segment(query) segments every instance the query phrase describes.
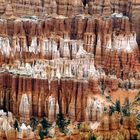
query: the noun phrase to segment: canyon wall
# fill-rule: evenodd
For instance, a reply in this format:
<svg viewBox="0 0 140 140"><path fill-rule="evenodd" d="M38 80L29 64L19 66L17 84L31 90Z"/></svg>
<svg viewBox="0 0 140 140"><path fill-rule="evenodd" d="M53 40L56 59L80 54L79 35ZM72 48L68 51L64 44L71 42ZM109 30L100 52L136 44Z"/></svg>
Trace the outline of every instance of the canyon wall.
<svg viewBox="0 0 140 140"><path fill-rule="evenodd" d="M30 105L26 112L26 119L33 115L38 117L47 116L51 122L56 118L56 114L60 111L73 120L80 121L90 120L95 121L100 119L104 104L98 102L100 109L98 109L95 102L98 101L93 95L104 95L105 89L111 92L116 91L120 88L125 89L139 89L140 85L139 81L140 77L139 71L140 67L139 58L140 57L139 52L138 45L136 41L136 34L133 25L126 16L117 17L118 13L110 18L96 18L85 16L76 16L72 18L65 18L59 17L53 18L49 17L44 20L22 18L5 20L1 20L0 25L1 34L0 43L0 50L1 54L0 59L0 63L2 71L0 76L1 80L1 107L11 111L18 116L22 116L19 110L19 107L22 101L22 97L26 94L29 100ZM131 87L129 85L131 82Z"/></svg>
<svg viewBox="0 0 140 140"><path fill-rule="evenodd" d="M82 0L84 1L80 0L73 1L67 0L43 0L44 1L38 0L34 1L28 0L20 1L12 0L11 3L12 8L15 16L31 16L35 15L44 18L46 15L56 13L56 14L70 17L75 16L73 15L83 14L83 13L92 15L97 16L109 16L114 13L121 13L124 15L128 16L134 25L136 31L138 35L137 38L139 44L140 42L140 38L139 40L140 32L139 28L140 23L138 22L140 21L139 14L140 2L139 0L133 1L135 0L120 0L122 1L108 0L105 1L101 0ZM1 0L0 3L0 13L2 16L5 12L7 6L6 6L8 2L7 0Z"/></svg>
<svg viewBox="0 0 140 140"><path fill-rule="evenodd" d="M76 17L68 19L69 18L48 18L44 20L19 19L13 20L1 20L0 24L1 36L8 36L9 43L9 52L10 58L5 56L1 55L1 64L6 62L11 63L16 59L32 59L43 58L47 59L64 58L74 59L76 57L75 55L78 51L80 44L82 44L84 50L88 53L92 54L94 58L95 66L97 68L101 66L107 73L114 71L118 78L123 74L123 79L130 71L134 72L134 71L138 72L139 66L139 60L140 58L138 46L136 40L136 35L135 30L133 26L127 17L123 16L119 18L113 17L108 19L104 18L83 17L82 19L76 16ZM47 38L48 42L52 46L51 50L51 54L44 56L42 50L46 48L41 48L42 45ZM22 51L20 54L14 50L16 43L20 45ZM36 47L36 49L40 49L41 53L36 50L37 52L33 54L34 44ZM53 46L53 45L57 44L57 54L55 54ZM66 50L66 45L69 47ZM72 46L73 50L70 50ZM28 53L24 52L28 50ZM120 71L123 70L123 73Z"/></svg>
<svg viewBox="0 0 140 140"><path fill-rule="evenodd" d="M0 4L0 11L1 15L0 24L0 84L0 106L6 110L10 110L18 117L24 117L29 120L31 115L39 117L47 116L51 122L56 118L56 114L60 112L74 120L79 121L95 121L99 120L104 109L105 104L100 102L94 95L100 96L113 91L117 91L120 87L123 90L133 89L140 90L140 54L136 37L139 39L139 20L138 16L139 6L139 2L135 1L121 0L122 1L96 0L83 1L57 0L46 0L42 1L36 0L32 1L26 0L13 1L6 5L6 1L4 0ZM24 113L19 109L22 103L24 107L24 98L26 101L25 105L27 107Z"/></svg>

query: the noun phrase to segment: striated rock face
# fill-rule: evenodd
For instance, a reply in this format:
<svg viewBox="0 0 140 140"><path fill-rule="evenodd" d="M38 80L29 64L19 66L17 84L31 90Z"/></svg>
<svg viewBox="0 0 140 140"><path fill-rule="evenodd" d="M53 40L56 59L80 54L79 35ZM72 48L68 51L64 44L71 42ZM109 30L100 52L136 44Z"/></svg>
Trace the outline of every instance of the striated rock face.
<svg viewBox="0 0 140 140"><path fill-rule="evenodd" d="M129 17L133 23L135 28L136 28L138 43L140 42L139 35L140 37L139 24L139 4L140 2L137 0L136 1L130 0L122 0L118 1L114 0L82 0L77 0L73 1L67 0L46 0L40 1L42 0L30 1L26 0L20 1L15 0L11 2L11 6L13 10L13 15L18 16L32 16L34 15L43 18L49 14L50 15L51 14L56 15L56 14L70 17L75 15L84 14L88 15L89 14L95 16L103 16L107 17L114 13L121 13L124 15ZM7 1L3 0L1 0L0 3L0 15L3 15L6 10Z"/></svg>
<svg viewBox="0 0 140 140"><path fill-rule="evenodd" d="M103 114L104 110L113 104L109 99L111 94L120 90L140 90L140 55L136 35L139 30L137 27L139 22L138 18L134 19L133 16L138 14L137 7L139 2L135 3L127 0L115 1L111 0L87 0L89 1L75 0L72 1L68 0L36 0L32 1L24 0L14 0L2 9L2 3L4 6L4 1L1 2L0 9L1 18L0 21L0 107L4 108L5 111L9 110L23 122L28 121L31 116L42 117L47 116L48 120L52 122L55 120L58 113L62 113L71 119L71 120L80 122L83 121L91 122L101 121L101 126L97 132L97 136L103 133L107 139L113 139L113 137L116 133L116 131L123 131L123 135L129 139L132 133L136 131L133 124L135 121L133 117L131 121L128 117L124 119L124 123L122 129L120 126L118 113L110 117L108 114ZM114 134L110 135L110 130Z"/></svg>
<svg viewBox="0 0 140 140"><path fill-rule="evenodd" d="M38 20L23 19L17 20L2 20L0 24L1 32L1 36L9 35L14 37L8 38L1 38L1 42L6 42L2 45L8 45L7 50L2 47L1 46L1 50L3 54L7 53L5 57L1 56L1 63L6 62L9 58L8 63L12 63L14 56L17 60L22 57L25 59L41 58L50 59L63 58L72 59L84 56L88 53L93 55L95 63L95 67L100 68L98 67L102 66L106 73L114 74L120 78L127 79L129 72L139 72L139 53L138 46L136 40L136 34L131 23L130 23L128 18L116 18L114 17L109 19L99 18L100 19L85 17L81 19L77 17L69 19L59 17L61 18L48 18L45 20L40 21ZM46 49L48 52L44 53ZM84 41L80 41L81 38ZM9 50L9 52L5 51Z"/></svg>
<svg viewBox="0 0 140 140"><path fill-rule="evenodd" d="M127 0L121 0L119 1L113 0L110 1L112 8L112 10L113 12L122 13L125 15L129 15L130 14L131 6L133 2L134 1L129 0L131 1Z"/></svg>
<svg viewBox="0 0 140 140"><path fill-rule="evenodd" d="M124 15L129 17L134 24L136 31L138 35L138 43L139 41L139 32L140 34L139 27L139 11L140 4L138 0L135 1L131 0L119 0L121 1L113 0L87 0L89 1L83 0L77 0L73 1L65 0L55 0L49 1L51 0L46 0L42 1L40 0L32 1L24 0L22 1L12 1L11 4L12 9L13 7L13 12L15 16L30 16L34 15L38 16L42 18L46 16L48 14L56 13L56 14L70 17L73 16L86 13L85 14L87 15L88 14L96 16L99 16L97 15L108 17L112 15L110 14L117 13L121 13ZM0 14L3 15L3 14L7 8L6 7L7 3L5 0L1 0L0 3Z"/></svg>
<svg viewBox="0 0 140 140"><path fill-rule="evenodd" d="M48 85L48 81L44 79L29 79L28 77L22 76L16 76L8 75L4 73L3 76L0 77L5 79L4 81L7 83L6 86L11 78L12 82L12 85L8 85L13 87L9 88L10 92L9 96L7 92L7 96L12 99L11 100L10 104L8 101L9 99L5 97L5 101L7 102L7 106L10 106L10 108L6 108L11 110L16 116L20 115L22 121L28 120L30 115L42 117L42 116L47 115L50 121L53 121L56 117L56 115L59 111L60 110L74 120L82 121L85 120L85 108L84 104L86 104L86 97L88 94L88 82L78 81L76 81L72 79L68 80L69 79L62 79L61 81L55 80L51 81L50 85ZM4 84L1 88L1 89L4 88ZM18 84L18 88L17 90L17 86ZM1 105L2 107L2 103L1 101ZM7 77L7 82L6 79ZM26 93L28 94L23 94Z"/></svg>
<svg viewBox="0 0 140 140"><path fill-rule="evenodd" d="M23 94L21 98L20 106L19 107L19 111L20 121L23 122L29 122L30 116L30 106L28 100L28 98L26 94Z"/></svg>
<svg viewBox="0 0 140 140"><path fill-rule="evenodd" d="M109 139L113 140L115 135L116 139L131 139L135 137L135 135L139 136L139 132L138 129L137 131L135 126L136 122L136 117L133 115L129 117L124 117L122 126L120 123L119 117L120 117L118 113L115 112L112 116L109 116L108 113L104 113L101 120L100 127L99 125L98 130L96 130L95 134L97 138L104 137L105 139Z"/></svg>
<svg viewBox="0 0 140 140"><path fill-rule="evenodd" d="M3 17L7 19L13 19L14 17L13 9L11 4L9 2L6 7L5 12L2 16Z"/></svg>
<svg viewBox="0 0 140 140"><path fill-rule="evenodd" d="M103 40L102 38L104 35L105 34L110 34L114 31L120 30L120 32L122 31L130 33L130 31L134 31L134 29L132 25L127 17L119 18L111 18L111 17L107 19L105 18L97 18L80 15L82 16L78 16L71 18L67 18L59 16L54 18L49 18L49 17L41 21L34 18L33 19L27 18L20 18L16 20L9 21L1 20L1 22L2 26L6 26L5 23L6 22L7 24L11 24L11 28L9 29L10 28L6 29L9 30L11 29L11 33L10 31L7 32L12 35L16 35L17 33L14 33L18 31L18 36L19 35L28 35L29 37L40 36L58 35L62 37L68 35L68 38L70 35L70 39L83 39L85 35L85 38L84 40L86 44L87 43L91 44L93 42L91 41L96 41L96 38L94 34L98 35L98 36L103 32L102 36L101 37L101 41ZM89 41L87 38L86 40L86 36L88 36L88 33L92 33L92 37L91 40L89 35ZM2 36L5 29L4 28L1 31ZM14 24L14 28L12 27Z"/></svg>
<svg viewBox="0 0 140 140"><path fill-rule="evenodd" d="M121 70L122 68L120 75L121 78L126 79L126 75L132 70L137 71L139 66L138 67L139 63L137 59L137 62L135 64L130 66L129 62L130 63L132 64L132 63L135 59L139 57L139 52L138 48L136 44L136 38L135 34L131 34L130 36L125 35L125 36L120 35L120 39L119 41L119 36L115 36L114 39L115 42L112 42L112 46L114 47L113 51L111 48L111 54L108 50L108 48L106 48L106 50L104 54L105 58L106 61L105 60L105 65L107 66L104 66L109 68L106 69L110 69L113 72L118 75L119 74L117 68L118 66ZM126 46L125 47L125 49L122 49L126 51L121 51L121 46ZM131 53L131 50L134 45L135 47L134 46L134 51L135 52ZM106 58L106 54L109 54L110 59ZM110 64L108 63L107 62L111 62ZM111 43L110 41L110 45L111 47ZM115 44L119 43L118 44L118 45ZM115 48L116 46L117 50ZM130 38L132 39L127 39ZM118 41L117 39L118 37ZM120 46L118 46L119 44ZM119 51L118 49L119 47ZM106 65L108 64L108 66ZM128 41L129 40L131 41ZM122 76L124 77L121 77Z"/></svg>
<svg viewBox="0 0 140 140"><path fill-rule="evenodd" d="M94 1L90 0L88 4L89 4L89 12L90 14L99 15L103 15L107 16L111 14L111 5L110 0L103 1L101 0L96 0Z"/></svg>
<svg viewBox="0 0 140 140"><path fill-rule="evenodd" d="M132 3L131 17L132 22L133 21L135 28L135 29L137 33L137 38L139 45L140 43L140 37L139 39L140 33L140 25L139 21L140 21L139 13L140 1L138 0L137 0Z"/></svg>
<svg viewBox="0 0 140 140"><path fill-rule="evenodd" d="M0 14L3 14L5 10L5 5L6 7L5 3L6 5L5 0L1 0L0 3Z"/></svg>

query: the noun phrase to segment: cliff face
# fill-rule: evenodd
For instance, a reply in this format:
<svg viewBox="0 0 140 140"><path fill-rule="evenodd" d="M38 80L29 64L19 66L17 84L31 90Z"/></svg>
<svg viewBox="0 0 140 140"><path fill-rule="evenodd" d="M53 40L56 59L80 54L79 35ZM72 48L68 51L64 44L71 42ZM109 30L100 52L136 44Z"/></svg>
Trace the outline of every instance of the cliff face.
<svg viewBox="0 0 140 140"><path fill-rule="evenodd" d="M55 14L71 17L75 15L82 14L84 13L96 16L110 16L110 14L115 13L121 13L124 15L128 16L134 25L136 31L138 35L137 37L138 43L140 42L139 35L140 37L140 32L139 27L140 23L139 22L139 8L140 2L137 0L138 1L128 0L123 0L119 1L111 0L105 0L107 1L99 0L95 1L91 0L78 0L74 1L64 0L54 0L52 1L48 0L40 1L42 0L31 1L25 0L27 1L12 1L11 5L13 9L13 12L15 16L30 16L35 15L41 17L46 17L44 16L48 14L52 14L57 13ZM6 9L6 2L5 0L1 0L0 3L0 14L3 15Z"/></svg>
<svg viewBox="0 0 140 140"><path fill-rule="evenodd" d="M114 17L107 19L103 18L83 17L82 19L78 17L67 19L69 18L47 18L44 20L35 20L25 19L11 20L5 21L7 20L1 20L0 24L1 36L12 36L8 40L10 41L11 53L8 55L11 55L9 62L11 63L14 59L12 59L12 54L15 53L15 59L22 58L26 59L37 58L43 58L52 59L61 57L64 58L66 57L70 59L74 59L79 47L75 48L73 44L80 45L80 42L75 40L83 40L82 44L84 49L89 53L93 54L95 63L95 65L97 68L101 66L103 67L105 71L110 73L112 70L119 77L123 76L124 79L127 73L131 71L138 71L139 65L139 53L138 46L136 40L136 34L132 25L127 17L122 17L118 18ZM52 44L51 55L47 53L44 57L42 45L47 37L51 46ZM23 55L19 56L16 50L13 52L12 48L15 48L15 44L19 44L22 49L22 54ZM34 45L37 45L41 52L37 51L34 55L33 53ZM53 50L53 44L59 46L56 54ZM8 58L4 58L1 55L1 63L6 62ZM68 44L68 48L63 49L62 46L66 46ZM70 37L67 41L66 36ZM30 51L25 54L26 50ZM71 44L73 49L71 49ZM123 73L120 71L123 70ZM75 41L74 43L73 38Z"/></svg>
<svg viewBox="0 0 140 140"><path fill-rule="evenodd" d="M123 125L120 125L120 119L119 121L120 114L119 114L115 112L112 116L108 116L110 115L104 113L102 117L101 123L98 129L95 133L95 134L97 138L101 138L112 139L110 140L114 139L114 135L116 139L130 139L134 138L134 135L137 135L138 137L136 138L139 138L139 132L138 129L137 131L135 126L137 121L135 117L133 116L131 116L127 117L129 116L124 117L123 121Z"/></svg>
<svg viewBox="0 0 140 140"><path fill-rule="evenodd" d="M140 1L138 0L136 1L134 1L136 2L132 4L132 8L131 12L130 16L131 14L131 19L134 24L136 32L137 32L137 40L140 45L140 37L139 39L140 33L140 21L139 23L140 19L139 15Z"/></svg>
<svg viewBox="0 0 140 140"><path fill-rule="evenodd" d="M140 89L140 72L139 74L140 66L140 54L136 38L136 30L139 34L139 15L138 17L139 1L132 2L134 1L120 0L122 1L96 0L83 1L77 0L72 1L66 0L48 0L40 1L36 0L32 1L18 1L14 0L4 8L1 5L5 5L5 1L1 1L0 8L2 16L0 23L0 64L1 68L0 77L0 99L1 97L0 105L4 108L10 110L16 115L22 115L19 109L23 95L26 93L29 100L30 105L27 109L27 116L30 117L31 115L41 117L45 114L51 122L56 118L56 114L60 111L72 119L78 121L95 121L100 120L103 111L103 107L106 106L106 100L103 102L99 101L97 96L104 95L104 93L114 92L121 88L121 90L132 88L136 90Z"/></svg>
<svg viewBox="0 0 140 140"><path fill-rule="evenodd" d="M130 80L133 89L139 89L139 78L140 80L139 71L140 67L139 60L139 52L136 40L136 34L132 25L128 18L124 16L115 17L119 15L114 15L110 18L95 18L87 16L76 16L72 18L50 17L42 20L23 18L19 19L1 20L0 26L1 32L1 55L0 60L2 69L6 70L1 75L1 96L7 103L5 104L1 102L2 107L5 107L12 111L16 115L21 115L18 109L23 95L25 92L29 98L30 108L30 112L29 116L32 115L41 117L45 114L52 122L55 118L57 113L60 111L74 120L79 121L91 120L95 121L100 119L103 108L102 109L103 104L99 102L100 110L98 110L95 102L94 95L104 94L106 88L110 92L119 90L119 86L120 84L124 90L123 84L120 80L124 81L129 79L128 83ZM4 99L3 95L6 90L6 95ZM89 110L94 108L94 111ZM8 101L10 97L10 104Z"/></svg>

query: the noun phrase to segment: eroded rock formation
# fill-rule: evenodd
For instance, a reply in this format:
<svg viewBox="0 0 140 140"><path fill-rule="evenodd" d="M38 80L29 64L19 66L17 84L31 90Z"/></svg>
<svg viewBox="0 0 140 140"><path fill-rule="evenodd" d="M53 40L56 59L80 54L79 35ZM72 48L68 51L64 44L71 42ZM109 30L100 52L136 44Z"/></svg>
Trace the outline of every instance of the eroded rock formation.
<svg viewBox="0 0 140 140"><path fill-rule="evenodd" d="M26 0L13 1L7 4L4 0L0 4L0 15L1 13L0 25L0 107L6 111L10 111L23 122L28 122L31 116L40 117L46 116L50 122L54 121L58 113L62 113L73 121L78 121L93 122L100 121L101 125L95 135L103 136L107 139L112 139L117 132L117 138L124 137L129 140L132 134L137 134L136 127L136 122L134 118L124 118L123 127L120 126L118 113L111 116L105 113L105 108L109 108L113 103L110 95L115 92L132 90L137 91L140 89L140 53L136 37L139 41L139 23L138 16L135 19L134 16L138 14L139 1L123 0L119 1L107 0L87 0L89 1L76 0L72 1L68 0L36 0L32 1Z"/></svg>
<svg viewBox="0 0 140 140"><path fill-rule="evenodd" d="M103 114L102 120L100 125L98 129L95 133L96 137L99 138L103 138L113 140L115 136L116 139L133 139L135 136L136 134L138 137L136 138L139 138L139 131L136 129L135 125L137 121L135 117L135 116L131 115L133 116L128 117L124 117L123 124L122 126L120 123L119 118L119 114L115 112L112 116L110 116L106 113Z"/></svg>

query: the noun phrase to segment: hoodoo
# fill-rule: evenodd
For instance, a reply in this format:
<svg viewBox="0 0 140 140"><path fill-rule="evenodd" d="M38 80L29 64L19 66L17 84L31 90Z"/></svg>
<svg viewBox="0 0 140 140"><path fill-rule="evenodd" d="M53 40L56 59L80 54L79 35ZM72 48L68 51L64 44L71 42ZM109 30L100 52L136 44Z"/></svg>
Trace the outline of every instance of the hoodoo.
<svg viewBox="0 0 140 140"><path fill-rule="evenodd" d="M140 20L139 10L140 0L9 0L0 0L0 140L26 140L87 140L91 139L104 140L140 140L140 51L139 47L140 41Z"/></svg>
<svg viewBox="0 0 140 140"><path fill-rule="evenodd" d="M11 19L16 18L14 16L13 9L11 3L8 3L6 6L6 8L4 14L3 13L2 17L7 19Z"/></svg>

